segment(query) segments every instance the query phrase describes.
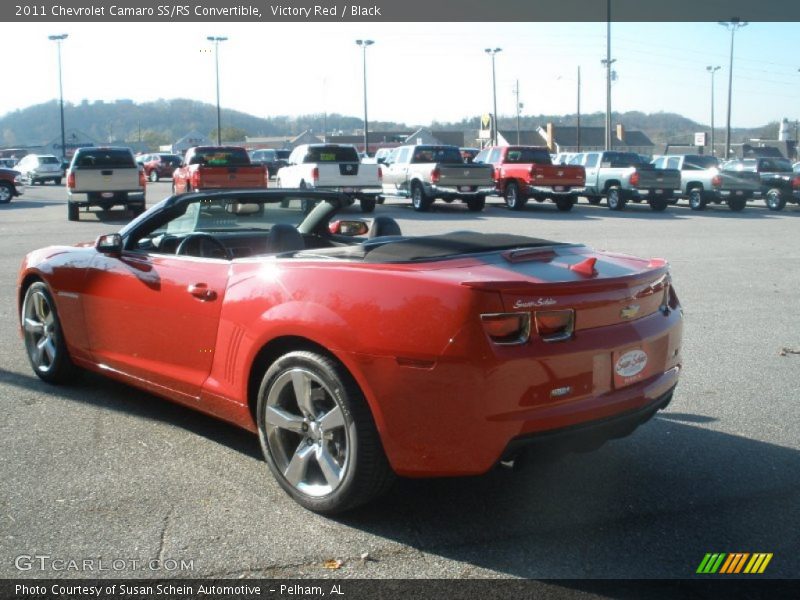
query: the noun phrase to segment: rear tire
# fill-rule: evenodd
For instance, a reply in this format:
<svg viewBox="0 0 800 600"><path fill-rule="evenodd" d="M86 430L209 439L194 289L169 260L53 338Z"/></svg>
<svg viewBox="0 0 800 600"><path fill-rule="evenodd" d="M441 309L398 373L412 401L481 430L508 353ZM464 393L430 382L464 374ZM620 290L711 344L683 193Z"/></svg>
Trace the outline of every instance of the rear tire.
<svg viewBox="0 0 800 600"><path fill-rule="evenodd" d="M159 181L159 175L158 173L155 169L150 172L149 177L149 181L154 183Z"/></svg>
<svg viewBox="0 0 800 600"><path fill-rule="evenodd" d="M360 208L362 213L370 213L374 212L376 205L376 200L373 198L364 198L360 200Z"/></svg>
<svg viewBox="0 0 800 600"><path fill-rule="evenodd" d="M433 199L427 196L421 183L419 182L413 182L411 190L411 195L412 205L415 211L422 212L427 212L430 208L433 202Z"/></svg>
<svg viewBox="0 0 800 600"><path fill-rule="evenodd" d="M467 207L470 212L480 212L484 210L486 202L486 197L481 195L470 199L466 201Z"/></svg>
<svg viewBox="0 0 800 600"><path fill-rule="evenodd" d="M704 198L702 189L698 188L694 188L688 191L688 198L690 209L696 211L700 211L704 210L706 206L706 202Z"/></svg>
<svg viewBox="0 0 800 600"><path fill-rule="evenodd" d="M786 201L780 189L774 188L768 191L765 197L765 202L770 211L782 211L786 204Z"/></svg>
<svg viewBox="0 0 800 600"><path fill-rule="evenodd" d="M69 356L61 325L53 298L46 284L38 280L27 289L23 303L20 317L23 328L25 345L29 361L36 375L42 380L52 384L64 383L74 378L77 371Z"/></svg>
<svg viewBox="0 0 800 600"><path fill-rule="evenodd" d="M527 202L527 197L526 197L520 193L519 186L515 181L509 181L506 186L504 197L506 205L509 209L518 211L523 209Z"/></svg>
<svg viewBox="0 0 800 600"><path fill-rule="evenodd" d="M746 206L747 200L744 198L731 198L726 201L731 211L737 212L741 212Z"/></svg>
<svg viewBox="0 0 800 600"><path fill-rule="evenodd" d="M606 193L607 204L609 209L615 211L620 211L624 209L627 202L623 197L618 186L610 186Z"/></svg>
<svg viewBox="0 0 800 600"><path fill-rule="evenodd" d="M4 204L10 202L14 194L14 189L10 183L4 181L0 181L0 204Z"/></svg>
<svg viewBox="0 0 800 600"><path fill-rule="evenodd" d="M79 206L73 203L69 202L67 203L68 211L68 221L79 221Z"/></svg>
<svg viewBox="0 0 800 600"><path fill-rule="evenodd" d="M566 212L571 211L576 202L576 200L572 198L560 198L554 200L557 210L562 212Z"/></svg>
<svg viewBox="0 0 800 600"><path fill-rule="evenodd" d="M660 212L665 211L669 204L668 199L664 198L653 198L649 200L650 207L653 211Z"/></svg>
<svg viewBox="0 0 800 600"><path fill-rule="evenodd" d="M281 356L266 371L258 392L257 419L260 442L267 463L278 483L293 499L306 509L323 514L336 514L364 504L388 490L395 477L386 457L371 413L363 394L349 372L339 363L326 356L306 351L294 351Z"/></svg>

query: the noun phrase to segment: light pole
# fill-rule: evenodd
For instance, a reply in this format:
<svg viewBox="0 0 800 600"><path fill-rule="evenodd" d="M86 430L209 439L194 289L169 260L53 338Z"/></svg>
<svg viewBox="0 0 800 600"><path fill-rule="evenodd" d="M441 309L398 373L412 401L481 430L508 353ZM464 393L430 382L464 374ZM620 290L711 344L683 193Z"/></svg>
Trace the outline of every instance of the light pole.
<svg viewBox="0 0 800 600"><path fill-rule="evenodd" d="M729 158L730 154L731 120L732 94L732 80L733 66L734 44L734 38L736 30L747 25L747 22L741 21L738 17L734 17L729 21L718 23L731 32L730 59L729 66L729 78L728 101L726 129L725 160Z"/></svg>
<svg viewBox="0 0 800 600"><path fill-rule="evenodd" d="M493 98L493 109L492 130L491 134L492 138L492 145L497 147L498 143L497 105L496 92L496 82L495 55L503 50L500 48L486 48L485 52L491 56L492 72Z"/></svg>
<svg viewBox="0 0 800 600"><path fill-rule="evenodd" d="M719 66L712 66L710 65L705 68L711 75L711 155L715 157L715 121L714 117L715 103L715 86L714 82L715 78L715 72L722 68Z"/></svg>
<svg viewBox="0 0 800 600"><path fill-rule="evenodd" d="M515 86L513 90L516 98L516 141L517 145L520 145L521 132L520 127L520 112L523 107L523 103L520 102L519 97L520 95L519 80L516 80Z"/></svg>
<svg viewBox="0 0 800 600"><path fill-rule="evenodd" d="M612 70L612 64L617 61L611 58L611 0L607 0L607 53L606 58L600 62L606 66L606 98L607 102L605 130L605 150L611 150L612 146L612 138L611 131L612 127L611 118L611 92Z"/></svg>
<svg viewBox="0 0 800 600"><path fill-rule="evenodd" d="M208 36L207 40L214 43L215 51L216 90L217 125L217 145L221 147L221 119L220 96L219 73L219 62L218 58L219 48L219 43L227 40L227 37L219 36Z"/></svg>
<svg viewBox="0 0 800 600"><path fill-rule="evenodd" d="M374 41L367 39L365 40L357 39L356 44L361 47L363 59L363 85L364 107L364 150L365 156L369 156L368 149L368 128L367 95L367 82L366 59L366 51L368 47L374 43Z"/></svg>
<svg viewBox="0 0 800 600"><path fill-rule="evenodd" d="M68 34L61 34L59 35L49 35L48 38L51 41L55 41L57 45L58 62L59 84L60 112L61 145L61 153L62 163L66 158L65 140L64 109L62 80L61 53L61 44L68 36Z"/></svg>
<svg viewBox="0 0 800 600"><path fill-rule="evenodd" d="M580 152L581 150L581 108L580 104L581 96L581 74L580 65L577 68L577 118L576 135L577 151Z"/></svg>

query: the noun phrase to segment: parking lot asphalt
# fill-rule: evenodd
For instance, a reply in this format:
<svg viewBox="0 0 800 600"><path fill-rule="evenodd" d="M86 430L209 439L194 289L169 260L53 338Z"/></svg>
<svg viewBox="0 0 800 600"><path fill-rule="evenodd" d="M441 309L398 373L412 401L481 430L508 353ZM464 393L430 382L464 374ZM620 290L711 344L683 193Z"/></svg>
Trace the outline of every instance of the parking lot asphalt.
<svg viewBox="0 0 800 600"><path fill-rule="evenodd" d="M279 489L265 465L255 435L90 373L68 387L50 387L32 375L17 328L15 282L20 260L28 250L55 243L75 243L117 230L126 220L122 213L81 215L81 222L67 222L64 187L29 186L25 194L0 209L0 577L372 577L691 578L706 552L773 552L767 577L800 577L800 319L797 312L800 287L800 207L790 204L782 213L770 213L759 200L739 214L718 205L696 214L683 202L661 214L635 203L619 214L583 201L569 213L559 213L551 203L532 204L515 214L491 197L484 213L469 213L464 205L436 203L432 213L415 213L406 200L391 199L374 213L395 217L405 234L467 229L525 234L670 260L675 288L685 309L684 372L671 406L629 437L609 443L594 452L533 461L520 472L499 469L477 478L399 481L387 497L335 520L304 511ZM52 560L93 560L94 570L74 571ZM148 186L149 204L169 193L167 182ZM342 561L339 569L325 569L326 560ZM136 563L156 559L161 570Z"/></svg>

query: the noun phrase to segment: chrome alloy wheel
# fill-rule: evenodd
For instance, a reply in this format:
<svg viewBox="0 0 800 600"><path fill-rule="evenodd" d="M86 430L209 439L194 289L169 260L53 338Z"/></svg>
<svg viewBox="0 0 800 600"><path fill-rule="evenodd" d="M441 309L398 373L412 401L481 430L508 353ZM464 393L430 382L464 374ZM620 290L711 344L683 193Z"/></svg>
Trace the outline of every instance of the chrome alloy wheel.
<svg viewBox="0 0 800 600"><path fill-rule="evenodd" d="M57 348L58 324L49 299L42 290L37 290L27 295L23 307L23 325L26 348L31 362L36 370L45 373L49 372L53 367L57 358Z"/></svg>
<svg viewBox="0 0 800 600"><path fill-rule="evenodd" d="M306 369L294 368L281 373L269 389L264 416L266 441L277 468L292 487L309 496L320 497L329 495L338 487L346 475L350 458L350 435L342 409L333 393L320 378Z"/></svg>

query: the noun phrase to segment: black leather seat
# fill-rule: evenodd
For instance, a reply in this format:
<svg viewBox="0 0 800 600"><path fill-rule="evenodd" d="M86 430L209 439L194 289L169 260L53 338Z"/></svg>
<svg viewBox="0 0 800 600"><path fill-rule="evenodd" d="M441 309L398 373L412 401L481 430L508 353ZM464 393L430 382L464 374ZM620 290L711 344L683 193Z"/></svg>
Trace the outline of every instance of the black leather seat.
<svg viewBox="0 0 800 600"><path fill-rule="evenodd" d="M399 225L394 219L384 216L380 216L374 218L371 228L368 235L370 239L378 237L389 236L398 236L402 235Z"/></svg>
<svg viewBox="0 0 800 600"><path fill-rule="evenodd" d="M301 250L305 248L304 240L302 236L294 226L287 224L276 224L270 229L267 247L268 252L278 253Z"/></svg>

